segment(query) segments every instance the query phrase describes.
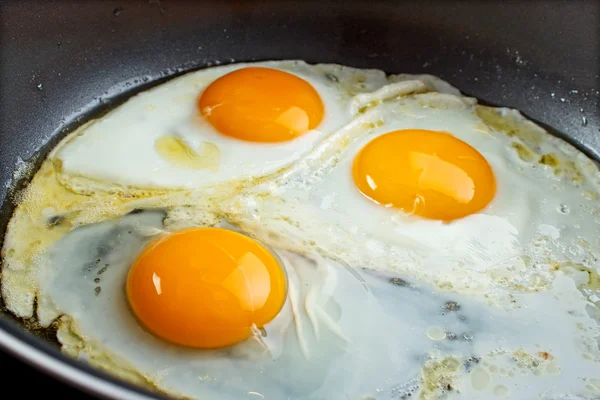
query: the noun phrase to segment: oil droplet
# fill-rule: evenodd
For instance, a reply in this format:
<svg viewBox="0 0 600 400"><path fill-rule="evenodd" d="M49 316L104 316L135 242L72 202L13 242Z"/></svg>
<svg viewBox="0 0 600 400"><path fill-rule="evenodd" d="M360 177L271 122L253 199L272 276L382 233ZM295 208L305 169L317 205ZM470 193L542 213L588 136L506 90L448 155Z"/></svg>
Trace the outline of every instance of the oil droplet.
<svg viewBox="0 0 600 400"><path fill-rule="evenodd" d="M494 389L493 390L493 394L497 397L505 398L506 396L507 398L510 393L510 389L504 385L496 385Z"/></svg>
<svg viewBox="0 0 600 400"><path fill-rule="evenodd" d="M487 370L482 367L475 367L472 372L470 376L471 384L474 390L479 391L484 391L488 388L491 383L491 377Z"/></svg>
<svg viewBox="0 0 600 400"><path fill-rule="evenodd" d="M446 338L446 333L444 329L437 327L429 327L426 332L426 334L431 340L435 340L437 341L442 340Z"/></svg>

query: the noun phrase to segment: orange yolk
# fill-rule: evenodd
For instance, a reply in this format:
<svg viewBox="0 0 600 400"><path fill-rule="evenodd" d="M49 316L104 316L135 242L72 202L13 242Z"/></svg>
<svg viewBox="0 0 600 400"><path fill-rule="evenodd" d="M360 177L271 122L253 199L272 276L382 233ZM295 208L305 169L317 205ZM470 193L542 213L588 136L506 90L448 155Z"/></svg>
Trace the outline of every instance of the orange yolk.
<svg viewBox="0 0 600 400"><path fill-rule="evenodd" d="M317 127L323 118L324 106L318 93L308 82L294 75L279 70L257 67L248 67L231 72L212 82L200 96L197 104L200 111L219 132L230 137L253 142L282 142L291 140Z"/></svg>
<svg viewBox="0 0 600 400"><path fill-rule="evenodd" d="M126 286L127 296L134 313L142 324L155 335L175 344L200 348L216 348L231 345L249 337L253 325L259 328L271 321L280 311L285 301L287 287L285 274L277 260L265 247L245 235L229 230L217 228L196 228L177 232L150 244L135 261L129 273Z"/></svg>
<svg viewBox="0 0 600 400"><path fill-rule="evenodd" d="M484 208L494 196L496 187L493 171L484 157L474 148L448 133L425 130L398 130L379 136L364 146L354 159L353 168L353 179L360 192L373 201L384 206L398 208L408 213L431 219L450 221L475 213Z"/></svg>

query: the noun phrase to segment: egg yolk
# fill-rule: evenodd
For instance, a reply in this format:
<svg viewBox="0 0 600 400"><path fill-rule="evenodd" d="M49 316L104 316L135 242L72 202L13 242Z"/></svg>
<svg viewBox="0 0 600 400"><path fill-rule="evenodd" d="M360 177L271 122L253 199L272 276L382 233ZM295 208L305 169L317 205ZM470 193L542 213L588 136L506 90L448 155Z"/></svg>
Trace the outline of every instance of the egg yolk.
<svg viewBox="0 0 600 400"><path fill-rule="evenodd" d="M175 344L199 348L216 348L234 344L249 337L254 325L259 328L271 321L280 311L285 301L287 286L286 275L275 257L265 247L245 235L229 230L217 228L195 228L178 232L157 240L149 245L131 266L126 285L127 297L134 313L142 324L155 335Z"/></svg>
<svg viewBox="0 0 600 400"><path fill-rule="evenodd" d="M477 212L485 207L493 198L496 188L494 175L491 167L483 156L474 148L449 133L425 130L399 130L390 132L376 138L363 147L354 160L352 171L355 184L362 194L373 201L386 207L393 207L424 218L447 221L458 219Z"/></svg>
<svg viewBox="0 0 600 400"><path fill-rule="evenodd" d="M306 81L292 74L277 70L259 67L248 67L231 72L212 82L200 96L197 105L202 115L223 135L251 142L282 142L291 140L317 127L323 118L324 105L317 91Z"/></svg>

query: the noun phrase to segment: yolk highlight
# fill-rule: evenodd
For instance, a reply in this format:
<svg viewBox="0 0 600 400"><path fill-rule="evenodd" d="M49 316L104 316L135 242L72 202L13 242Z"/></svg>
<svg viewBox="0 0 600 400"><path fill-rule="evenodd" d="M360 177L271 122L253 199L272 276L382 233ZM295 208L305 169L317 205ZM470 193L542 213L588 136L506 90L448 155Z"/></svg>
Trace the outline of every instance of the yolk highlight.
<svg viewBox="0 0 600 400"><path fill-rule="evenodd" d="M354 159L353 168L353 179L360 192L373 201L384 206L398 208L408 213L431 219L450 221L475 213L484 208L494 196L496 188L495 178L491 167L483 156L474 148L448 133L425 130L398 130L379 136L364 146Z"/></svg>
<svg viewBox="0 0 600 400"><path fill-rule="evenodd" d="M306 81L287 72L261 67L248 67L231 72L217 79L208 86L198 99L198 107L202 115L222 134L242 140L253 142L282 142L291 140L317 127L324 116L324 105L317 91Z"/></svg>
<svg viewBox="0 0 600 400"><path fill-rule="evenodd" d="M240 233L220 228L194 228L175 233L151 243L135 261L129 273L126 286L127 294L132 310L142 324L155 335L175 344L199 348L216 348L234 344L250 336L252 326L262 327L277 315L285 302L287 286L285 273L277 260L266 248L254 240Z"/></svg>

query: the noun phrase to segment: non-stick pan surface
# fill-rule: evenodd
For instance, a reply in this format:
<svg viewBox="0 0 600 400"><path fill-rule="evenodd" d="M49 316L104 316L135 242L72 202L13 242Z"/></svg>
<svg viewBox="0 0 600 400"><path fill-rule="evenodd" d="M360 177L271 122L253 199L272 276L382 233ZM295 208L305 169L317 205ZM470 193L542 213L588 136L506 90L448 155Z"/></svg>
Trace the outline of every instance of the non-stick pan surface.
<svg viewBox="0 0 600 400"><path fill-rule="evenodd" d="M427 1L413 2L370 0L366 1L204 1L144 0L135 1L18 0L0 3L0 196L6 197L0 219L2 232L14 208L9 195L27 183L28 176L13 177L13 172L22 160L41 159L56 141L73 127L97 113L105 111L133 93L191 69L237 61L277 59L299 59L381 69L391 72L430 73L442 77L466 93L489 103L517 108L598 160L600 154L600 1ZM0 344L30 362L105 397L128 398L117 381L104 385L104 376L59 355L54 346L23 331L6 312L0 319Z"/></svg>

